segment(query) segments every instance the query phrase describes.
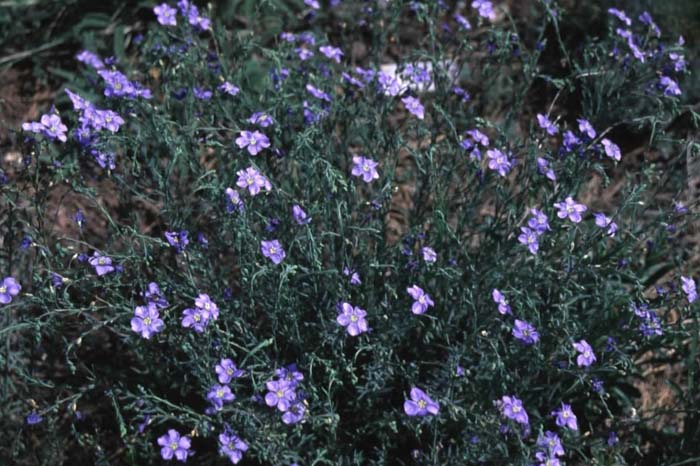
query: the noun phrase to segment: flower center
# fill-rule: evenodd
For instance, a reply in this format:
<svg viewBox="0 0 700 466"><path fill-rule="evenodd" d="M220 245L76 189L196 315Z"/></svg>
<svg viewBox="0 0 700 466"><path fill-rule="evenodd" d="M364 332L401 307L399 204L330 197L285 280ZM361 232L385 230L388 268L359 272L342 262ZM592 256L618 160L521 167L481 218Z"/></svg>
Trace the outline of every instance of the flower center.
<svg viewBox="0 0 700 466"><path fill-rule="evenodd" d="M222 398L224 394L223 390L219 389L218 391L217 389L216 395L218 398Z"/></svg>
<svg viewBox="0 0 700 466"><path fill-rule="evenodd" d="M104 258L99 258L98 260L98 264L100 265L104 265L105 263L105 262Z"/></svg>
<svg viewBox="0 0 700 466"><path fill-rule="evenodd" d="M7 290L5 286L0 286L0 294L4 294L8 291Z"/></svg>
<svg viewBox="0 0 700 466"><path fill-rule="evenodd" d="M419 303L421 304L425 304L425 298L424 296L420 296L418 299Z"/></svg>
<svg viewBox="0 0 700 466"><path fill-rule="evenodd" d="M368 172L370 170L369 165L365 163L362 167L363 171Z"/></svg>
<svg viewBox="0 0 700 466"><path fill-rule="evenodd" d="M170 444L170 448L173 450L177 450L178 446L179 445L175 442L173 442Z"/></svg>
<svg viewBox="0 0 700 466"><path fill-rule="evenodd" d="M520 412L521 408L518 406L513 406L512 409L513 412L516 413Z"/></svg>
<svg viewBox="0 0 700 466"><path fill-rule="evenodd" d="M273 245L269 250L270 254L275 254L277 251L275 247Z"/></svg>
<svg viewBox="0 0 700 466"><path fill-rule="evenodd" d="M351 322L356 322L358 321L358 317L355 315L351 315L350 318Z"/></svg>
<svg viewBox="0 0 700 466"><path fill-rule="evenodd" d="M197 312L193 317L196 322L199 322L201 318L201 317Z"/></svg>
<svg viewBox="0 0 700 466"><path fill-rule="evenodd" d="M257 141L255 137L251 137L249 141L249 144L252 145L256 145Z"/></svg>
<svg viewBox="0 0 700 466"><path fill-rule="evenodd" d="M280 390L279 389L276 393L277 397L280 398L285 394Z"/></svg>
<svg viewBox="0 0 700 466"><path fill-rule="evenodd" d="M246 179L248 185L252 185L254 183L254 179L252 177L248 177L247 180Z"/></svg>
<svg viewBox="0 0 700 466"><path fill-rule="evenodd" d="M208 302L204 304L204 308L207 310L209 310L211 306L210 303L209 304Z"/></svg>
<svg viewBox="0 0 700 466"><path fill-rule="evenodd" d="M226 372L228 375L232 375L233 374L233 370L229 368L229 369L226 370Z"/></svg>
<svg viewBox="0 0 700 466"><path fill-rule="evenodd" d="M425 408L427 404L425 400L419 400L417 404L418 404L419 408L423 409Z"/></svg>
<svg viewBox="0 0 700 466"><path fill-rule="evenodd" d="M150 317L147 317L143 319L144 324L149 325L150 325L152 321Z"/></svg>

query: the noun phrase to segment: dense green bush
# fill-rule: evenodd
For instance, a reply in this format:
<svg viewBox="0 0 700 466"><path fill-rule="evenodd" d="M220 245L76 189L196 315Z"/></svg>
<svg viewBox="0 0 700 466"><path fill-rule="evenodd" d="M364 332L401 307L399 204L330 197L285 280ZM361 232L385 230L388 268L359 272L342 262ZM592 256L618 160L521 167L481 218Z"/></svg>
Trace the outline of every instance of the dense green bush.
<svg viewBox="0 0 700 466"><path fill-rule="evenodd" d="M338 465L343 464L689 464L700 460L697 383L698 307L684 236L696 220L694 200L683 199L682 169L698 148L669 129L685 108L680 84L687 71L682 40L658 28L648 14L610 11L599 33L572 48L561 32L567 12L553 1L541 0L524 19L512 16L507 6L479 0L458 10L441 2L298 2L293 31L274 36L227 29L186 1L157 7L148 32L120 45L118 57L101 58L94 49L78 54L81 70L40 121L24 124L22 160L3 167L3 264L9 278L1 288L5 411L1 458L11 464L161 464L161 458L200 464ZM649 360L678 366L675 404L636 412ZM395 76L379 68L392 55L398 66ZM658 427L668 416L681 421Z"/></svg>

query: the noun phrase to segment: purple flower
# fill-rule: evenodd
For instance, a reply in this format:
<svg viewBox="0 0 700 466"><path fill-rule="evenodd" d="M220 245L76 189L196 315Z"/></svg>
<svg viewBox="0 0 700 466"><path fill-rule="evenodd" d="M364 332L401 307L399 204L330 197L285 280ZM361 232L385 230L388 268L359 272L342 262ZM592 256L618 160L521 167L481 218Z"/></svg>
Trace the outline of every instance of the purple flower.
<svg viewBox="0 0 700 466"><path fill-rule="evenodd" d="M189 242L188 236L188 232L185 230L181 230L180 232L172 231L165 231L164 235L167 241L171 246L175 248L177 253L182 253Z"/></svg>
<svg viewBox="0 0 700 466"><path fill-rule="evenodd" d="M300 59L300 60L305 61L312 57L314 55L312 51L311 51L306 48L295 48L295 52L296 52Z"/></svg>
<svg viewBox="0 0 700 466"><path fill-rule="evenodd" d="M563 134L563 144L565 149L570 152L577 146L582 142L580 140L572 131L568 130Z"/></svg>
<svg viewBox="0 0 700 466"><path fill-rule="evenodd" d="M672 79L666 76L662 76L659 80L659 86L664 90L664 95L669 96L678 96L683 95L677 83Z"/></svg>
<svg viewBox="0 0 700 466"><path fill-rule="evenodd" d="M507 300L500 290L494 288L492 291L492 298L494 302L498 304L498 310L500 314L504 315L512 313L511 308Z"/></svg>
<svg viewBox="0 0 700 466"><path fill-rule="evenodd" d="M41 117L40 122L27 122L22 125L23 130L41 134L50 139L57 139L62 142L67 142L67 127L62 122L59 116L55 114L46 114Z"/></svg>
<svg viewBox="0 0 700 466"><path fill-rule="evenodd" d="M0 304L9 304L14 296L18 295L21 290L21 285L13 277L9 276L5 277L0 287Z"/></svg>
<svg viewBox="0 0 700 466"><path fill-rule="evenodd" d="M527 345L531 345L539 341L539 335L535 328L530 324L524 321L518 320L520 319L515 319L514 324L512 331L512 335L517 339L521 341Z"/></svg>
<svg viewBox="0 0 700 466"><path fill-rule="evenodd" d="M354 306L346 302L341 304L341 311L336 319L337 323L344 327L347 327L347 333L352 336L356 336L367 331L368 331L368 325L365 318L366 314L366 311L356 306Z"/></svg>
<svg viewBox="0 0 700 466"><path fill-rule="evenodd" d="M474 0L471 4L472 8L477 9L480 16L484 18L490 19L494 19L495 15L494 14L492 2L487 0Z"/></svg>
<svg viewBox="0 0 700 466"><path fill-rule="evenodd" d="M243 459L243 455L248 449L248 445L236 435L233 432L227 431L219 435L219 453L227 457L234 464L236 464Z"/></svg>
<svg viewBox="0 0 700 466"><path fill-rule="evenodd" d="M153 8L154 13L157 15L157 20L161 25L168 26L177 26L176 17L176 10L165 3L164 3Z"/></svg>
<svg viewBox="0 0 700 466"><path fill-rule="evenodd" d="M304 0L304 4L314 9L320 9L320 5L318 1L319 0Z"/></svg>
<svg viewBox="0 0 700 466"><path fill-rule="evenodd" d="M429 307L433 307L434 303L430 296L424 292L425 291L416 285L412 285L414 286L407 288L407 291L411 297L415 300L413 304L411 309L412 313L418 315L423 314L427 311Z"/></svg>
<svg viewBox="0 0 700 466"><path fill-rule="evenodd" d="M253 157L266 148L270 147L270 143L268 137L259 131L249 132L251 131L242 131L239 136L235 141L238 147L242 149L245 147Z"/></svg>
<svg viewBox="0 0 700 466"><path fill-rule="evenodd" d="M300 205L294 204L292 207L292 214L295 221L298 225L305 225L311 223L311 218L307 216L307 214Z"/></svg>
<svg viewBox="0 0 700 466"><path fill-rule="evenodd" d="M493 170L499 173L500 176L505 177L508 173L512 167L512 163L504 153L497 149L487 150L487 157L489 160L488 165L489 169Z"/></svg>
<svg viewBox="0 0 700 466"><path fill-rule="evenodd" d="M572 430L578 430L577 419L575 415L571 409L571 406L563 402L560 409L551 413L552 415L556 417L556 424L561 427L565 426Z"/></svg>
<svg viewBox="0 0 700 466"><path fill-rule="evenodd" d="M405 412L409 416L416 416L437 415L439 411L439 404L432 399L422 390L416 387L412 387L410 391L410 400L405 400L403 407Z"/></svg>
<svg viewBox="0 0 700 466"><path fill-rule="evenodd" d="M191 446L191 441L189 437L180 435L176 430L170 429L167 434L158 438L157 442L161 447L161 455L164 460L171 460L174 456L178 461L185 462L190 453L189 450Z"/></svg>
<svg viewBox="0 0 700 466"><path fill-rule="evenodd" d="M238 191L237 191L232 188L228 187L225 191L226 199L226 210L230 213L237 209L240 213L244 208L244 204Z"/></svg>
<svg viewBox="0 0 700 466"><path fill-rule="evenodd" d="M574 201L570 195L564 202L555 203L554 207L558 209L557 216L562 219L569 218L572 222L577 223L581 222L582 219L581 214L587 210L587 207Z"/></svg>
<svg viewBox="0 0 700 466"><path fill-rule="evenodd" d="M242 370L237 368L236 364L231 359L225 358L227 359L221 359L219 363L215 367L215 371L217 375L218 379L221 384L228 384L234 378L238 378L242 377L246 373Z"/></svg>
<svg viewBox="0 0 700 466"><path fill-rule="evenodd" d="M518 237L518 241L523 244L527 246L529 250L533 255L537 254L539 248L538 237L538 232L528 227L520 227L521 233Z"/></svg>
<svg viewBox="0 0 700 466"><path fill-rule="evenodd" d="M199 308L188 308L183 311L183 317L181 323L182 327L187 328L191 327L198 333L204 332L205 328L208 323L208 316L205 311Z"/></svg>
<svg viewBox="0 0 700 466"><path fill-rule="evenodd" d="M348 276L350 276L350 284L355 286L361 284L361 281L359 273L347 267L344 267L343 271L343 275Z"/></svg>
<svg viewBox="0 0 700 466"><path fill-rule="evenodd" d="M321 100L323 100L327 102L331 102L332 100L330 96L325 92L321 90L310 84L307 84L306 87L307 92L308 92L315 97Z"/></svg>
<svg viewBox="0 0 700 466"><path fill-rule="evenodd" d="M29 425L35 425L42 422L43 421L43 417L37 413L35 412L31 412L26 418L26 423Z"/></svg>
<svg viewBox="0 0 700 466"><path fill-rule="evenodd" d="M625 23L627 26L631 26L631 19L626 15L624 11L619 10L615 8L610 8L609 10L608 8L608 13L616 17L621 21Z"/></svg>
<svg viewBox="0 0 700 466"><path fill-rule="evenodd" d="M454 17L455 21L464 29L466 30L470 30L473 28L472 27L469 21L463 16L458 13L455 13L453 17Z"/></svg>
<svg viewBox="0 0 700 466"><path fill-rule="evenodd" d="M217 305L210 298L208 294L199 294L195 301L195 306L203 311L203 315L204 315L207 321L211 319L213 320L217 320L219 316L219 309Z"/></svg>
<svg viewBox="0 0 700 466"><path fill-rule="evenodd" d="M209 100L211 99L213 94L210 90L204 88L196 87L196 85L193 89L193 94L197 99L202 100Z"/></svg>
<svg viewBox="0 0 700 466"><path fill-rule="evenodd" d="M424 119L424 108L419 99L411 96L403 97L402 101L406 107L409 112L414 115L419 119Z"/></svg>
<svg viewBox="0 0 700 466"><path fill-rule="evenodd" d="M263 240L261 243L261 250L263 255L271 260L276 265L282 262L286 256L285 250L281 244L278 240L274 240L268 241Z"/></svg>
<svg viewBox="0 0 700 466"><path fill-rule="evenodd" d="M477 129L467 130L466 134L472 138L475 142L481 145L485 148L489 146L490 142L488 137L483 133Z"/></svg>
<svg viewBox="0 0 700 466"><path fill-rule="evenodd" d="M539 126L543 129L550 135L554 135L558 133L558 128L555 124L550 121L548 117L542 114L536 114Z"/></svg>
<svg viewBox="0 0 700 466"><path fill-rule="evenodd" d="M224 403L230 402L235 399L235 395L231 391L230 387L226 385L213 385L207 395L207 398L211 403L215 410L222 411Z"/></svg>
<svg viewBox="0 0 700 466"><path fill-rule="evenodd" d="M219 446L219 452L223 455L229 458L232 464L237 464L242 459L243 455L248 449L248 445L244 442L236 435L231 432L225 432L218 435Z"/></svg>
<svg viewBox="0 0 700 466"><path fill-rule="evenodd" d="M367 183L369 183L375 179L379 179L379 175L376 169L378 163L370 159L366 158L362 156L353 156L353 165L351 173L353 176L360 177Z"/></svg>
<svg viewBox="0 0 700 466"><path fill-rule="evenodd" d="M240 91L238 87L227 81L226 81L219 86L218 85L218 89L225 93L230 95L233 96L237 95Z"/></svg>
<svg viewBox="0 0 700 466"><path fill-rule="evenodd" d="M89 259L89 263L95 268L95 271L99 277L100 276L113 272L115 269L112 265L112 259L99 253L95 251L92 258Z"/></svg>
<svg viewBox="0 0 700 466"><path fill-rule="evenodd" d="M319 49L320 52L328 58L333 60L337 63L339 63L344 54L343 55L342 49L328 45L326 46L321 46Z"/></svg>
<svg viewBox="0 0 700 466"><path fill-rule="evenodd" d="M549 166L549 161L541 157L537 157L537 171L540 175L544 175L549 179L553 181L557 181L557 175Z"/></svg>
<svg viewBox="0 0 700 466"><path fill-rule="evenodd" d="M289 381L283 380L279 380L277 381L267 381L266 386L268 392L265 396L265 401L268 406L273 407L277 407L280 411L284 412L288 410L291 404L296 398L296 394L294 391L294 387Z"/></svg>
<svg viewBox="0 0 700 466"><path fill-rule="evenodd" d="M657 38L661 36L661 32L657 24L653 20L652 16L646 11L640 14L639 19L642 23L647 24Z"/></svg>
<svg viewBox="0 0 700 466"><path fill-rule="evenodd" d="M285 380L291 384L289 385L295 388L300 381L304 380L304 374L297 370L297 364L289 364L288 366L280 368L275 371L275 376L281 379Z"/></svg>
<svg viewBox="0 0 700 466"><path fill-rule="evenodd" d="M503 396L499 402L501 409L502 415L519 423L525 425L529 424L529 418L527 413L522 404L522 401L514 396Z"/></svg>
<svg viewBox="0 0 700 466"><path fill-rule="evenodd" d="M211 22L209 18L200 15L197 7L193 5L190 5L187 14L189 24L195 28L202 31L209 30L211 26Z"/></svg>
<svg viewBox="0 0 700 466"><path fill-rule="evenodd" d="M555 457L551 457L547 454L543 452L536 452L535 457L539 463L538 462L538 466L561 466L561 463L559 459Z"/></svg>
<svg viewBox="0 0 700 466"><path fill-rule="evenodd" d="M263 189L269 192L272 188L270 181L252 166L244 170L241 170L237 172L238 177L237 184L240 188L247 188L251 196L255 196Z"/></svg>
<svg viewBox="0 0 700 466"><path fill-rule="evenodd" d="M589 121L585 119L577 119L579 130L582 134L587 135L590 140L594 139L597 133Z"/></svg>
<svg viewBox="0 0 700 466"><path fill-rule="evenodd" d="M688 277L683 276L681 277L682 287L681 287L686 296L690 304L696 301L698 297L696 287L696 282L692 277Z"/></svg>
<svg viewBox="0 0 700 466"><path fill-rule="evenodd" d="M532 216L528 221L528 227L534 230L539 235L543 234L547 231L551 230L549 225L547 216L541 211L533 207L530 212Z"/></svg>
<svg viewBox="0 0 700 466"><path fill-rule="evenodd" d="M601 228L608 228L607 234L612 237L615 236L618 227L616 223L612 221L612 219L604 214L605 213L594 213L595 220L595 224Z"/></svg>
<svg viewBox="0 0 700 466"><path fill-rule="evenodd" d="M580 367L587 367L593 364L597 360L592 348L585 340L581 340L578 342L573 344L574 348L580 353L577 357L577 365Z"/></svg>
<svg viewBox="0 0 700 466"><path fill-rule="evenodd" d="M618 439L617 434L613 431L612 430L609 434L608 438L607 443L609 447L612 447L618 443Z"/></svg>
<svg viewBox="0 0 700 466"><path fill-rule="evenodd" d="M563 456L565 452L561 443L559 436L555 433L551 431L546 431L543 436L542 434L539 435L537 441L537 446L547 449L549 456Z"/></svg>
<svg viewBox="0 0 700 466"><path fill-rule="evenodd" d="M301 421L304 417L306 410L304 403L300 402L295 402L289 406L288 410L282 415L282 422L288 425L295 424Z"/></svg>
<svg viewBox="0 0 700 466"><path fill-rule="evenodd" d="M273 120L271 116L263 112L254 112L248 120L250 123L258 125L263 128L269 127L273 124ZM260 134L262 133L257 133Z"/></svg>
<svg viewBox="0 0 700 466"><path fill-rule="evenodd" d="M161 331L164 327L164 322L159 317L158 307L153 303L148 303L148 306L137 306L134 312L134 316L131 320L131 327L133 331L140 334L144 338L149 339L152 335Z"/></svg>
<svg viewBox="0 0 700 466"><path fill-rule="evenodd" d="M600 140L604 147L604 150L607 156L617 161L621 161L621 151L619 147L614 143L605 137L604 139Z"/></svg>
<svg viewBox="0 0 700 466"><path fill-rule="evenodd" d="M421 249L421 253L423 258L426 263L435 263L437 260L437 254L433 248L426 246Z"/></svg>
<svg viewBox="0 0 700 466"><path fill-rule="evenodd" d="M85 64L97 70L102 69L106 66L101 59L94 53L86 50L82 50L76 57L76 60Z"/></svg>

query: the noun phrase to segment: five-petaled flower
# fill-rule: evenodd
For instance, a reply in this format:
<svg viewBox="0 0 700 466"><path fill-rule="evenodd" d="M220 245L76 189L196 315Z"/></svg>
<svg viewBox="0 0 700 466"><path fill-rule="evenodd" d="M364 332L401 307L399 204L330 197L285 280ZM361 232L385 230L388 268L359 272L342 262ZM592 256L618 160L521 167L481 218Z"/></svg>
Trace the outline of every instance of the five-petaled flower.
<svg viewBox="0 0 700 466"><path fill-rule="evenodd" d="M531 345L537 343L539 340L539 334L533 325L526 322L515 318L512 333L514 337L522 342L527 345Z"/></svg>
<svg viewBox="0 0 700 466"><path fill-rule="evenodd" d="M577 365L580 367L587 367L593 364L597 360L592 348L589 343L584 340L579 340L581 341L573 343L574 348L576 349L579 354L577 357Z"/></svg>
<svg viewBox="0 0 700 466"><path fill-rule="evenodd" d="M254 156L266 148L270 147L270 141L266 135L258 131L250 132L252 131L242 131L235 141L238 147L242 149L246 147L250 155Z"/></svg>
<svg viewBox="0 0 700 466"><path fill-rule="evenodd" d="M18 295L21 290L21 285L17 282L15 278L8 276L3 279L2 284L0 284L0 304L9 304L14 296Z"/></svg>
<svg viewBox="0 0 700 466"><path fill-rule="evenodd" d="M407 288L407 291L411 297L415 300L411 308L411 312L418 315L423 314L429 309L427 308L434 306L434 302L428 294L424 292L424 290L416 285L412 285L414 286Z"/></svg>
<svg viewBox="0 0 700 466"><path fill-rule="evenodd" d="M100 276L113 272L115 269L112 264L112 260L110 257L104 256L99 252L95 251L92 258L90 258L89 262L95 269L95 271L99 277Z"/></svg>
<svg viewBox="0 0 700 466"><path fill-rule="evenodd" d="M219 446L219 450L221 454L229 458L232 464L237 464L242 459L243 455L249 448L247 444L236 435L229 431L227 431L218 435Z"/></svg>
<svg viewBox="0 0 700 466"><path fill-rule="evenodd" d="M529 418L527 413L522 404L522 401L514 396L503 396L499 403L502 413L506 418L511 419L521 424L525 425L529 424Z"/></svg>
<svg viewBox="0 0 700 466"><path fill-rule="evenodd" d="M411 96L407 96L403 98L402 97L402 101L406 107L409 112L414 115L419 119L423 120L425 115L424 112L424 108L419 99Z"/></svg>
<svg viewBox="0 0 700 466"><path fill-rule="evenodd" d="M251 166L244 170L237 171L238 178L237 185L241 188L247 189L251 196L255 196L263 189L271 192L272 186L269 180L256 169Z"/></svg>
<svg viewBox="0 0 700 466"><path fill-rule="evenodd" d="M274 264L278 264L282 262L286 256L285 250L281 244L278 240L274 240L268 241L263 240L261 243L261 250L263 255L271 260Z"/></svg>
<svg viewBox="0 0 700 466"><path fill-rule="evenodd" d="M162 319L160 319L158 308L155 302L150 302L145 306L137 306L134 312L134 316L131 320L130 324L133 331L139 333L144 338L149 339L152 335L161 331L164 327L164 323Z"/></svg>
<svg viewBox="0 0 700 466"><path fill-rule="evenodd" d="M554 207L558 209L557 216L562 219L569 218L572 222L577 223L581 222L582 218L581 214L588 210L585 205L577 203L570 195L562 202L555 203Z"/></svg>
<svg viewBox="0 0 700 466"><path fill-rule="evenodd" d="M558 410L552 412L551 414L556 417L556 424L561 427L565 426L572 430L578 430L577 419L575 415L571 409L571 406L565 403L562 403L561 408Z"/></svg>
<svg viewBox="0 0 700 466"><path fill-rule="evenodd" d="M439 411L439 404L431 398L422 390L414 386L410 391L410 400L405 400L403 405L405 413L409 416L416 416L437 415Z"/></svg>
<svg viewBox="0 0 700 466"><path fill-rule="evenodd" d="M360 177L367 183L370 183L372 180L379 179L379 175L377 169L378 163L368 158L361 156L353 156L353 166L351 172L353 176Z"/></svg>
<svg viewBox="0 0 700 466"><path fill-rule="evenodd" d="M190 453L191 441L189 437L183 436L173 429L169 429L167 434L158 438L157 442L161 447L161 455L164 460L170 460L174 457L179 461L186 462L187 458Z"/></svg>
<svg viewBox="0 0 700 466"><path fill-rule="evenodd" d="M265 403L271 407L277 407L280 411L284 412L288 410L291 404L296 398L296 394L294 390L294 385L290 382L286 380L275 380L266 382L266 387L268 392L265 396Z"/></svg>
<svg viewBox="0 0 700 466"><path fill-rule="evenodd" d="M336 319L337 323L346 328L348 335L355 336L368 331L368 324L365 318L367 312L357 306L350 305L352 304L345 302L341 304L341 310Z"/></svg>
<svg viewBox="0 0 700 466"><path fill-rule="evenodd" d="M682 289L686 295L689 303L692 303L696 301L698 297L697 293L696 284L695 280L691 277L682 276L681 279L682 285Z"/></svg>
<svg viewBox="0 0 700 466"><path fill-rule="evenodd" d="M216 411L220 411L223 409L223 405L234 400L235 396L228 385L213 385L207 395L207 399L209 400L213 407Z"/></svg>
<svg viewBox="0 0 700 466"><path fill-rule="evenodd" d="M230 383L233 378L238 378L242 377L246 372L240 369L239 369L233 360L228 358L220 359L220 363L215 366L215 371L217 375L218 381L222 384L226 384Z"/></svg>
<svg viewBox="0 0 700 466"><path fill-rule="evenodd" d="M153 8L154 13L157 15L157 20L161 25L168 26L177 26L176 15L176 10L165 3L163 3Z"/></svg>

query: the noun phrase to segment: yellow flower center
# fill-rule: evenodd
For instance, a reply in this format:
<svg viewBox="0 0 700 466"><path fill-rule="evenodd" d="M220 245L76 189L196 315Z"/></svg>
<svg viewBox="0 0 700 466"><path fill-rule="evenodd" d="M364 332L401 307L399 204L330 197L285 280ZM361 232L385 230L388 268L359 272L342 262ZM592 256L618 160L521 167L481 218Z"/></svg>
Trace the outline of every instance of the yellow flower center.
<svg viewBox="0 0 700 466"><path fill-rule="evenodd" d="M514 413L517 413L522 409L518 406L514 406L513 405L512 410Z"/></svg>
<svg viewBox="0 0 700 466"><path fill-rule="evenodd" d="M193 317L196 322L199 322L201 318L199 314L194 314L194 317Z"/></svg>
<svg viewBox="0 0 700 466"><path fill-rule="evenodd" d="M217 389L216 395L218 398L222 398L224 394L223 390L219 389L218 391Z"/></svg>
<svg viewBox="0 0 700 466"><path fill-rule="evenodd" d="M425 408L427 404L425 400L419 400L417 404L418 404L419 408L423 409Z"/></svg>
<svg viewBox="0 0 700 466"><path fill-rule="evenodd" d="M210 303L205 303L204 308L207 310L209 310L211 306Z"/></svg>
<svg viewBox="0 0 700 466"><path fill-rule="evenodd" d="M8 291L7 290L5 286L0 286L0 294L4 294Z"/></svg>
<svg viewBox="0 0 700 466"><path fill-rule="evenodd" d="M150 317L147 317L143 319L144 324L149 325L150 325L152 321Z"/></svg>
<svg viewBox="0 0 700 466"><path fill-rule="evenodd" d="M357 322L358 321L358 317L355 315L351 315L350 319L352 323L353 322Z"/></svg>
<svg viewBox="0 0 700 466"><path fill-rule="evenodd" d="M277 397L280 398L283 396L283 392L280 390L279 389L276 393Z"/></svg>
<svg viewBox="0 0 700 466"><path fill-rule="evenodd" d="M226 370L226 372L228 375L232 375L233 374L233 370L229 368L229 369Z"/></svg>
<svg viewBox="0 0 700 466"><path fill-rule="evenodd" d="M254 179L252 177L248 177L247 180L246 179L248 185L252 185L254 183Z"/></svg>
<svg viewBox="0 0 700 466"><path fill-rule="evenodd" d="M105 259L101 258L98 259L98 264L100 265L104 265L105 263Z"/></svg>
<svg viewBox="0 0 700 466"><path fill-rule="evenodd" d="M170 448L173 450L177 450L178 446L179 445L175 442L173 442L170 444Z"/></svg>

